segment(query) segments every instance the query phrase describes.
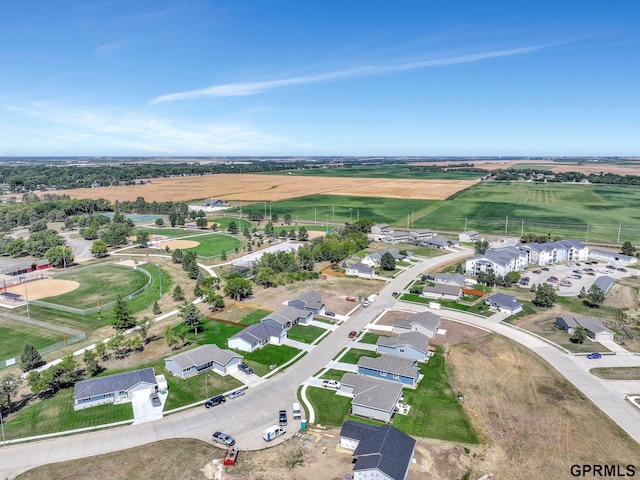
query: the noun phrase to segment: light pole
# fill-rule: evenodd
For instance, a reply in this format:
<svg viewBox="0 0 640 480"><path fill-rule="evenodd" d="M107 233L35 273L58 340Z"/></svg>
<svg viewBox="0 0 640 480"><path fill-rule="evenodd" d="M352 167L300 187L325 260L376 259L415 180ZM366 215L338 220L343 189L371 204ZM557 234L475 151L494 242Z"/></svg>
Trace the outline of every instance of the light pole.
<svg viewBox="0 0 640 480"><path fill-rule="evenodd" d="M328 234L328 213L326 216L326 234Z"/></svg>
<svg viewBox="0 0 640 480"><path fill-rule="evenodd" d="M349 208L350 214L350 222L349 222L351 225L352 221L352 208Z"/></svg>
<svg viewBox="0 0 640 480"><path fill-rule="evenodd" d="M158 269L159 283L159 298L161 301L162 297L162 276L161 265L159 262L157 265Z"/></svg>
<svg viewBox="0 0 640 480"><path fill-rule="evenodd" d="M209 374L205 374L205 398L208 399L208 379L210 375Z"/></svg>
<svg viewBox="0 0 640 480"><path fill-rule="evenodd" d="M5 434L4 429L3 418L1 408L0 409L0 424L2 432L2 437L3 447L6 447Z"/></svg>
<svg viewBox="0 0 640 480"><path fill-rule="evenodd" d="M20 276L20 278L22 281L24 286L24 290L26 303L26 312L29 319L30 319L30 309L27 291L27 288L24 276Z"/></svg>

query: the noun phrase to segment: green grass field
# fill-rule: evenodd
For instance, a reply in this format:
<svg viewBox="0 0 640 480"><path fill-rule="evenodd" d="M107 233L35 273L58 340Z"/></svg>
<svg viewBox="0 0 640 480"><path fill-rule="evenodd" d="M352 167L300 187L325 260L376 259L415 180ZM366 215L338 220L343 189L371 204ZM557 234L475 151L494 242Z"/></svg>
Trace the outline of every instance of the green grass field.
<svg viewBox="0 0 640 480"><path fill-rule="evenodd" d="M347 168L330 168L314 169L292 170L292 175L301 176L337 177L393 179L416 179L429 180L440 179L463 180L471 180L481 178L484 174L480 172L454 171L440 171L430 172L412 171L411 166L403 164L389 164L385 165L351 165ZM269 172L264 174L271 175L282 175L287 173L279 170L279 172ZM460 163L455 160L448 163ZM446 167L446 162L441 165Z"/></svg>
<svg viewBox="0 0 640 480"><path fill-rule="evenodd" d="M235 237L228 235L218 233L190 238L186 239L199 242L200 245L192 248L184 249L184 251L194 251L198 256L206 258L212 257L220 255L222 251L229 252L242 245L242 241Z"/></svg>
<svg viewBox="0 0 640 480"><path fill-rule="evenodd" d="M328 330L311 325L296 325L287 332L288 338L305 343L311 344L319 337Z"/></svg>
<svg viewBox="0 0 640 480"><path fill-rule="evenodd" d="M22 354L25 343L29 343L39 349L63 340L64 334L50 330L42 329L42 328L25 324L8 319L2 318L0 326L0 360L6 360L11 358L18 357Z"/></svg>
<svg viewBox="0 0 640 480"><path fill-rule="evenodd" d="M366 350L362 350L354 348L350 348L345 355L338 361L345 363L353 364L357 364L359 359L364 356L365 357L369 357L376 358L381 356L374 351Z"/></svg>
<svg viewBox="0 0 640 480"><path fill-rule="evenodd" d="M44 301L55 304L84 309L95 307L97 303L104 304L115 300L119 297L125 297L135 292L144 286L150 280L144 273L130 267L116 266L109 263L94 267L72 269L56 275L56 279L65 280L72 280L77 282L81 285L75 290L65 294L44 299Z"/></svg>

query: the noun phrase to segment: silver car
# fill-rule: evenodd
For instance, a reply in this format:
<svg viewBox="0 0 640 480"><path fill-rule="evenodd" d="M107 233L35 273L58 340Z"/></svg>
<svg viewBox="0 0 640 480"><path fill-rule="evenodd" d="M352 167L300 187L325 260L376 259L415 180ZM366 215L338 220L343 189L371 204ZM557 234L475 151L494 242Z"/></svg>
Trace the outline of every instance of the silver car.
<svg viewBox="0 0 640 480"><path fill-rule="evenodd" d="M239 389L241 390L232 391L234 392L229 393L228 398L231 399L232 399L245 395L245 390L243 389Z"/></svg>

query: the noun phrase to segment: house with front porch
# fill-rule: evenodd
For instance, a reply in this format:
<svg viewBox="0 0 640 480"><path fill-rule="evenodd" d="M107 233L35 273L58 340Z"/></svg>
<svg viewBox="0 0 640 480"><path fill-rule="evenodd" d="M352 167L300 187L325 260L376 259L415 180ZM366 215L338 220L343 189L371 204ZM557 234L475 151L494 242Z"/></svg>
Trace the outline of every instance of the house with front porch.
<svg viewBox="0 0 640 480"><path fill-rule="evenodd" d="M428 361L429 353L429 337L417 331L413 331L390 337L382 335L377 339L376 349L377 353L393 355L423 362Z"/></svg>
<svg viewBox="0 0 640 480"><path fill-rule="evenodd" d="M298 324L309 325L315 316L311 311L302 309L291 306L287 306L271 313L261 319L261 323L272 326L276 328L281 328L287 330L293 326Z"/></svg>
<svg viewBox="0 0 640 480"><path fill-rule="evenodd" d="M287 337L287 330L279 326L269 324L257 323L249 326L237 333L231 336L227 341L227 347L246 352L251 352L263 347L268 344L281 345Z"/></svg>

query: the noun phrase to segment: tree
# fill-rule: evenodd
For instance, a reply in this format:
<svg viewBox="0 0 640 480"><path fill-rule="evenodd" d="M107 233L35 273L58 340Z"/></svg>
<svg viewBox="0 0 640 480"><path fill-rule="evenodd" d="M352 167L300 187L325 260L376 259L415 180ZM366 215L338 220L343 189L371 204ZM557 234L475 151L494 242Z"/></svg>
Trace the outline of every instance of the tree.
<svg viewBox="0 0 640 480"><path fill-rule="evenodd" d="M632 245L630 241L625 241L622 246L621 251L622 254L628 256L633 256L635 255L637 250L635 246Z"/></svg>
<svg viewBox="0 0 640 480"><path fill-rule="evenodd" d="M220 260L222 261L226 261L227 259L227 254L225 250L222 250L220 254Z"/></svg>
<svg viewBox="0 0 640 480"><path fill-rule="evenodd" d="M138 324L138 332L142 341L145 346L149 341L149 331L151 327L152 323L148 317L144 317Z"/></svg>
<svg viewBox="0 0 640 480"><path fill-rule="evenodd" d="M272 222L270 221L268 221L264 228L264 231L266 235L273 235L274 231L274 226Z"/></svg>
<svg viewBox="0 0 640 480"><path fill-rule="evenodd" d="M477 240L474 245L474 249L476 254L484 254L489 247L489 243L485 240Z"/></svg>
<svg viewBox="0 0 640 480"><path fill-rule="evenodd" d="M26 243L23 238L19 238L10 241L6 244L4 249L6 254L12 257L18 257L22 256L26 254Z"/></svg>
<svg viewBox="0 0 640 480"><path fill-rule="evenodd" d="M573 343L582 344L586 340L587 336L587 335L586 331L584 327L580 325L578 325L578 326L574 328L573 332L570 337L570 339Z"/></svg>
<svg viewBox="0 0 640 480"><path fill-rule="evenodd" d="M172 262L177 264L181 264L183 260L183 254L182 250L178 249L175 249L172 253Z"/></svg>
<svg viewBox="0 0 640 480"><path fill-rule="evenodd" d="M120 332L136 326L136 321L133 315L132 310L129 304L120 296L116 301L113 309L113 313L114 317L112 321L112 324L116 330L116 331Z"/></svg>
<svg viewBox="0 0 640 480"><path fill-rule="evenodd" d="M141 230L143 231L138 232L136 236L136 243L141 247L146 247L149 241L150 236L148 231L147 231Z"/></svg>
<svg viewBox="0 0 640 480"><path fill-rule="evenodd" d="M164 226L164 222L163 218L159 217L155 219L155 225L159 227L160 227Z"/></svg>
<svg viewBox="0 0 640 480"><path fill-rule="evenodd" d="M4 376L0 382L0 410L7 410L11 411L12 398L18 391L19 386L23 379L18 375L13 375L9 374Z"/></svg>
<svg viewBox="0 0 640 480"><path fill-rule="evenodd" d="M208 226L208 222L206 218L207 217L198 217L196 221L196 226L201 229L206 229Z"/></svg>
<svg viewBox="0 0 640 480"><path fill-rule="evenodd" d="M276 280L276 275L273 269L268 267L260 267L254 279L256 283L265 287L266 288L277 285Z"/></svg>
<svg viewBox="0 0 640 480"><path fill-rule="evenodd" d="M553 306L556 300L556 293L554 288L551 284L543 283L537 286L533 303L538 306L547 308Z"/></svg>
<svg viewBox="0 0 640 480"><path fill-rule="evenodd" d="M251 238L251 234L249 230L248 226L245 226L242 232L246 239L247 237L247 239Z"/></svg>
<svg viewBox="0 0 640 480"><path fill-rule="evenodd" d="M234 298L238 301L251 295L252 295L252 288L251 283L247 280L239 276L228 279L225 285L224 290L225 295L229 297Z"/></svg>
<svg viewBox="0 0 640 480"><path fill-rule="evenodd" d="M100 341L96 343L95 350L98 357L99 358L103 360L106 358L107 350L107 346L105 342L101 341Z"/></svg>
<svg viewBox="0 0 640 480"><path fill-rule="evenodd" d="M97 374L101 372L102 368L99 364L97 358L97 354L94 350L86 349L83 354L83 360L85 364L85 372L88 376L93 377L97 375Z"/></svg>
<svg viewBox="0 0 640 480"><path fill-rule="evenodd" d="M107 243L102 240L97 240L92 243L91 250L91 254L94 256L99 257L103 256L107 253L108 247Z"/></svg>
<svg viewBox="0 0 640 480"><path fill-rule="evenodd" d="M155 301L152 308L152 312L154 315L158 315L162 313L162 312L157 301Z"/></svg>
<svg viewBox="0 0 640 480"><path fill-rule="evenodd" d="M594 284L590 288L587 293L584 301L587 306L594 308L598 308L605 300L605 292L599 286Z"/></svg>
<svg viewBox="0 0 640 480"><path fill-rule="evenodd" d="M284 215L284 222L286 225L290 225L292 220L292 216L288 213Z"/></svg>
<svg viewBox="0 0 640 480"><path fill-rule="evenodd" d="M170 325L165 328L165 332L164 337L167 344L167 345L173 349L174 345L178 344L178 339L174 331Z"/></svg>
<svg viewBox="0 0 640 480"><path fill-rule="evenodd" d="M74 259L74 255L72 250L70 247L62 246L56 246L46 251L45 256L51 263L55 267L65 267L73 263Z"/></svg>
<svg viewBox="0 0 640 480"><path fill-rule="evenodd" d="M303 226L302 225L298 231L298 240L301 241L307 241L309 238L308 232L306 228Z"/></svg>
<svg viewBox="0 0 640 480"><path fill-rule="evenodd" d="M355 224L361 232L366 234L371 233L371 229L373 225L373 221L371 219L367 218L363 218L355 222Z"/></svg>
<svg viewBox="0 0 640 480"><path fill-rule="evenodd" d="M197 336L198 332L198 328L202 322L202 315L195 305L191 303L186 303L179 308L179 315L183 320L183 324L188 326L194 329Z"/></svg>
<svg viewBox="0 0 640 480"><path fill-rule="evenodd" d="M396 266L395 258L393 256L390 252L387 252L382 255L380 262L381 268L386 271L390 271L395 270Z"/></svg>
<svg viewBox="0 0 640 480"><path fill-rule="evenodd" d="M34 345L28 343L24 345L23 352L20 357L21 367L24 372L32 370L44 364L45 363L42 358L40 354L37 350Z"/></svg>
<svg viewBox="0 0 640 480"><path fill-rule="evenodd" d="M232 234L237 234L238 232L238 227L235 221L231 221L229 224L228 228L228 232Z"/></svg>
<svg viewBox="0 0 640 480"><path fill-rule="evenodd" d="M276 223L279 221L279 217L277 213L272 213L271 218L271 222Z"/></svg>
<svg viewBox="0 0 640 480"><path fill-rule="evenodd" d="M301 269L308 271L314 271L315 261L311 249L307 248L300 248L297 252L298 263Z"/></svg>
<svg viewBox="0 0 640 480"><path fill-rule="evenodd" d="M458 262L455 268L455 273L462 274L464 274L464 267L463 267L461 262Z"/></svg>
<svg viewBox="0 0 640 480"><path fill-rule="evenodd" d="M172 297L174 301L181 301L185 299L184 291L183 290L180 285L176 285L172 293Z"/></svg>

